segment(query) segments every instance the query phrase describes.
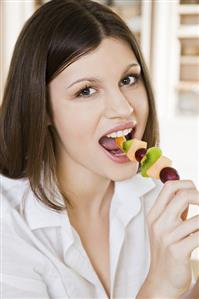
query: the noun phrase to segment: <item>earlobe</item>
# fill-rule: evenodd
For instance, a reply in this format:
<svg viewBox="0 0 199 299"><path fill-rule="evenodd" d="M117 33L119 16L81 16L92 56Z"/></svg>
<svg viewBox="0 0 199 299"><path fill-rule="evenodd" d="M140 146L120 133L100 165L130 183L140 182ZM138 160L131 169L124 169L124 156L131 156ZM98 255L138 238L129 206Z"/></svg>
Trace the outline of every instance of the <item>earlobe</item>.
<svg viewBox="0 0 199 299"><path fill-rule="evenodd" d="M49 115L47 114L46 120L47 126L48 127L52 126L52 122Z"/></svg>

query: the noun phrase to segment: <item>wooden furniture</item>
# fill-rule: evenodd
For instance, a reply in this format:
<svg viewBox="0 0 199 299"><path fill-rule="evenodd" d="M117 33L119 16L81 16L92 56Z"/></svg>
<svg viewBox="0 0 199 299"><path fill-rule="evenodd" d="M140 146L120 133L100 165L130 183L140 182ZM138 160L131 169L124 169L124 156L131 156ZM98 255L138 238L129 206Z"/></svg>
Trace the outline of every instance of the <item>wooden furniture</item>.
<svg viewBox="0 0 199 299"><path fill-rule="evenodd" d="M181 113L190 113L199 115L199 1L181 0L178 4L177 9L178 27L177 36L180 44L179 71L179 80L176 87L178 94L178 108Z"/></svg>

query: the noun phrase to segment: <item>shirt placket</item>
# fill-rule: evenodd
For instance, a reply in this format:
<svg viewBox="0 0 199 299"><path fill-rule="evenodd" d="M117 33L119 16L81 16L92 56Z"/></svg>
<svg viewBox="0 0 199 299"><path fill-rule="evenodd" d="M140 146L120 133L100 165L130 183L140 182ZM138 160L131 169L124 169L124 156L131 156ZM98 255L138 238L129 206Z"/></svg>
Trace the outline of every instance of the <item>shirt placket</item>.
<svg viewBox="0 0 199 299"><path fill-rule="evenodd" d="M73 246L70 247L64 255L64 260L67 265L75 272L94 286L96 290L96 293L98 293L100 298L108 298L105 291L103 286L98 277L83 247L82 246L80 241L77 242L77 236L76 238L76 242L74 242Z"/></svg>

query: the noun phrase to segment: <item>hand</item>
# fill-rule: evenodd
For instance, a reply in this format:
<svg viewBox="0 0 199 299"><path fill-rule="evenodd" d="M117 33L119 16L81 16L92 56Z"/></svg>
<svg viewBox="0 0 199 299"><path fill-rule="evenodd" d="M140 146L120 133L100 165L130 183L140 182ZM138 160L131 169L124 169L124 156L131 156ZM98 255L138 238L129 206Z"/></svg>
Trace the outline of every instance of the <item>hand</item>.
<svg viewBox="0 0 199 299"><path fill-rule="evenodd" d="M181 216L182 212L191 204L199 205L199 193L192 181L178 180L180 181L169 181L165 183L154 205L150 211L147 218L149 230L150 245L151 253L151 262L148 275L139 293L137 298L178 298L189 289L191 282L192 275L190 259L192 251L199 246L199 214L187 220L182 221Z"/></svg>
<svg viewBox="0 0 199 299"><path fill-rule="evenodd" d="M186 298L187 299L198 299L199 297L199 278L198 278L195 284L191 290L185 298L183 296L184 299Z"/></svg>

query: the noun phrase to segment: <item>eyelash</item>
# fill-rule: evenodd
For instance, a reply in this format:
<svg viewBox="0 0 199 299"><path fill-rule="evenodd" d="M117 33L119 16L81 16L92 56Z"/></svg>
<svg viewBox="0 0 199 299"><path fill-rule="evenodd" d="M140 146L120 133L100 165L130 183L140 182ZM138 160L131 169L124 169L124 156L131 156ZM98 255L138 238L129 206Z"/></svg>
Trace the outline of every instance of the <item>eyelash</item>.
<svg viewBox="0 0 199 299"><path fill-rule="evenodd" d="M81 93L85 90L92 88L94 87L89 84L84 84L86 85L82 88L76 93L75 92L75 97L83 97L87 98L92 96L92 94L90 95L82 95ZM127 85L130 86L135 85L137 84L139 79L140 79L140 74L130 74L128 75L122 79L122 81L129 77L134 77L135 79L136 80L132 83ZM125 85L127 84L124 84L121 86Z"/></svg>

